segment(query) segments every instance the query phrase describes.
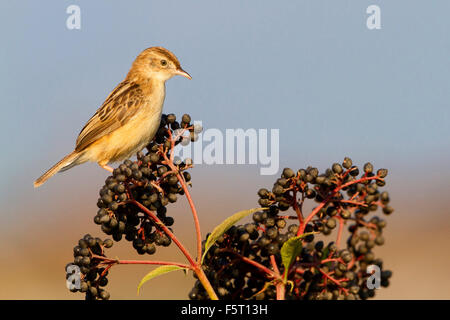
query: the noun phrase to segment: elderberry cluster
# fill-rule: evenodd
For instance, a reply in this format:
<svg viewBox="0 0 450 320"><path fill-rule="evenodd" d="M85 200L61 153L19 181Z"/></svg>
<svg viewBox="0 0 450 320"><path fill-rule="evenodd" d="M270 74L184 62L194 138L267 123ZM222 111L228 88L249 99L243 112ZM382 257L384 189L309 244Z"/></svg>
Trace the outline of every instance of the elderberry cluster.
<svg viewBox="0 0 450 320"><path fill-rule="evenodd" d="M115 169L112 175L106 179L105 184L100 190L97 205L99 209L94 219L95 223L100 225L103 232L112 236L115 241L120 241L123 237L132 243L135 250L140 254L154 254L157 246L167 246L171 245L171 240L152 219L135 203L137 202L154 213L165 226L170 227L175 223L173 217L167 215L167 204L177 202L177 195L185 195L179 181L179 177L189 184L192 175L186 171L193 162L188 158L184 162L179 159L174 159L175 171L167 163L172 151L172 140L174 145L195 140L200 129L190 124L191 118L188 114L183 115L181 122L177 122L174 114L162 115L160 127L151 143L146 147L147 152L138 152L136 161L126 160ZM177 136L183 129L191 135L188 139L185 135Z"/></svg>
<svg viewBox="0 0 450 320"><path fill-rule="evenodd" d="M90 234L86 234L73 249L74 260L66 266L66 279L69 280L71 286L69 291L76 292L81 292L86 294L86 300L91 300L100 299L105 300L109 299L110 295L104 288L108 283L107 274L108 276L108 270L104 264L106 257L104 252L106 248L111 248L114 242L110 239L101 240L100 238L93 238Z"/></svg>
<svg viewBox="0 0 450 320"><path fill-rule="evenodd" d="M366 299L375 296L375 289L367 284L367 280L373 281L367 267L379 267L379 284L384 287L388 286L392 272L383 268L383 261L374 254L374 247L384 245L383 230L386 226L386 221L377 216L370 215L380 207L385 215L393 213L388 192L378 190L385 185L386 169L380 169L375 172L372 164L366 163L360 172L359 168L353 165L351 158L345 158L342 164L335 163L321 174L317 168L311 167L295 171L289 168L285 168L280 178L276 180L271 190L263 188L258 191L259 203L263 210L253 214L253 222L231 227L209 250L204 259L204 270L220 298L225 299L274 299L276 295L275 284L262 269L255 266L252 261L268 269L272 268L271 255L282 274L286 271L282 261L281 251L287 240L302 235L302 248L288 272L285 299ZM188 296L192 299L207 299L208 295L198 280ZM312 209L306 210L307 201L313 201ZM335 237L332 241L326 241L331 234Z"/></svg>
<svg viewBox="0 0 450 320"><path fill-rule="evenodd" d="M114 241L119 241L123 238L131 242L134 249L140 254L154 254L157 246L167 246L171 245L171 240L162 229L162 224L171 231L171 227L174 223L174 218L167 215L167 204L177 202L177 195L184 195L184 191L180 183L180 178L185 185L190 185L191 175L186 170L192 166L192 159L182 160L172 156L174 146L179 144L186 145L191 141L196 141L202 128L191 124L191 116L184 114L179 123L174 114L162 114L160 126L155 136L143 150L138 152L136 161L128 159L119 165L106 180L99 192L99 198L97 202L98 211L94 218L94 223L101 225L101 229L106 235L111 235ZM79 291L86 292L86 299L109 299L109 293L99 287L105 286L108 281L106 277L108 270L99 265L114 264L114 260L107 259L103 250L112 246L113 241L109 239L105 241L86 235L74 249L75 260L73 264L79 267L82 276L81 287L71 289L75 292Z"/></svg>

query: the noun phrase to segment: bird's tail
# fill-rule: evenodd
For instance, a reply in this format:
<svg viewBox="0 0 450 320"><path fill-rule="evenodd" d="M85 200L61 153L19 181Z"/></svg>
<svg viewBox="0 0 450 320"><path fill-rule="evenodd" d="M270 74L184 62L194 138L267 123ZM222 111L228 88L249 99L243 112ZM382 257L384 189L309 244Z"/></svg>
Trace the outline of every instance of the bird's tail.
<svg viewBox="0 0 450 320"><path fill-rule="evenodd" d="M41 185L47 180L55 174L60 171L64 171L80 163L77 162L77 161L81 155L81 154L75 151L73 151L73 152L64 157L64 158L57 163L41 176L37 179L35 180L34 185L35 189Z"/></svg>

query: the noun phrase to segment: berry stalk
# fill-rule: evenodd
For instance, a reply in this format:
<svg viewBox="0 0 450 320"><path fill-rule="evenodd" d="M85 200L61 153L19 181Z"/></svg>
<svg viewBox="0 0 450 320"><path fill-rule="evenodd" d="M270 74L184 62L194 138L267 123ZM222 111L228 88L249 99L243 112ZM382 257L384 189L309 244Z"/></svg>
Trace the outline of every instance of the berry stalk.
<svg viewBox="0 0 450 320"><path fill-rule="evenodd" d="M149 210L144 206L135 200L131 200L131 202L138 206L141 210L152 218L164 231L172 240L178 247L185 256L189 262L192 270L196 273L199 280L202 284L212 300L218 300L217 296L209 281L200 265L194 260L188 251L177 238L157 217Z"/></svg>

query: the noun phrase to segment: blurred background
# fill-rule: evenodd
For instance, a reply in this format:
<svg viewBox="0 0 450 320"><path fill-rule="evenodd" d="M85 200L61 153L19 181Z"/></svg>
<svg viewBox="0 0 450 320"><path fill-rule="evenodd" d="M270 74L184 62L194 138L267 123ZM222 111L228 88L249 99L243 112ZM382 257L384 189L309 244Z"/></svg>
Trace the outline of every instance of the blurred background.
<svg viewBox="0 0 450 320"><path fill-rule="evenodd" d="M2 123L0 130L2 178L0 182L0 273L2 277L0 299L80 299L83 295L70 293L65 286L65 265L73 259L72 248L85 233L107 238L93 222L99 190L108 174L95 164L86 164L57 175L38 189L33 189L33 181L72 149L79 131L109 93L125 76L136 55L147 47L161 45L174 52L194 79L175 78L167 82L166 113L189 114L196 120L202 120L204 128L280 129L280 172L275 176L261 176L257 165L198 165L191 172L193 179L192 193L198 209L204 235L231 213L257 206L257 190L261 187L270 187L285 166L297 169L312 165L322 170L349 155L358 166L370 160L376 168L389 168L387 186L395 212L387 218L386 243L375 251L393 273L390 288L378 290L377 299L449 299L450 191L449 59L450 3L446 1L301 1L280 3L272 1L113 1L109 0L35 1L0 2L0 34L3 45L0 51L0 88ZM151 268L143 266L117 266L111 271L109 289L112 299L185 299L193 283L193 277L174 272L145 284L138 297L136 291L139 281ZM187 202L183 199L169 207L169 214L175 218L174 230L192 251L195 247L193 225ZM81 10L81 30L69 30L66 26L67 6L77 4ZM381 7L381 30L368 30L366 8L373 3ZM124 239L110 250L110 255L126 259L141 259ZM159 250L153 259L184 261L173 245Z"/></svg>

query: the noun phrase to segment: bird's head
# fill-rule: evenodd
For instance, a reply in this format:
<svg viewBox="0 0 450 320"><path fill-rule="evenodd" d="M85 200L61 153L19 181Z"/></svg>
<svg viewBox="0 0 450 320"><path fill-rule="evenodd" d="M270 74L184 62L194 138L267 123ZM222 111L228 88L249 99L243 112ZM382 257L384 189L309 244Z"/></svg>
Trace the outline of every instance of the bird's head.
<svg viewBox="0 0 450 320"><path fill-rule="evenodd" d="M151 79L159 79L157 80L165 81L176 75L180 75L190 79L192 78L187 72L182 69L180 63L175 55L167 49L160 47L152 47L144 50L139 54L133 63L129 73L127 77L135 77Z"/></svg>

